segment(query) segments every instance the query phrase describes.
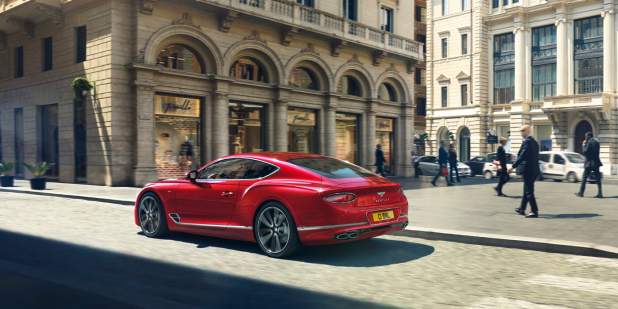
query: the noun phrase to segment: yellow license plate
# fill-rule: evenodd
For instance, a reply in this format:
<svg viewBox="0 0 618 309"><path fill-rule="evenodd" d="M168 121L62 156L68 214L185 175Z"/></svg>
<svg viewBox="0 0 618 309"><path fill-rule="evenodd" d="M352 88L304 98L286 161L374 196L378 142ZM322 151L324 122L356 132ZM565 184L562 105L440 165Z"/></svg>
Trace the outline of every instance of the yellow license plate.
<svg viewBox="0 0 618 309"><path fill-rule="evenodd" d="M372 218L374 222L378 222L383 221L394 219L394 211L390 210L391 211L377 212L372 214Z"/></svg>

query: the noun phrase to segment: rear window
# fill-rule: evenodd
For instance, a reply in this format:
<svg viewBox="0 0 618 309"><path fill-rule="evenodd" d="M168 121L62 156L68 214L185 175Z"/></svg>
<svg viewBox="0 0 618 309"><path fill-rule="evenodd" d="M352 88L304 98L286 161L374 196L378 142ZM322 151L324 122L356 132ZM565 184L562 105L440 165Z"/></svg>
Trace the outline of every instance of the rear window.
<svg viewBox="0 0 618 309"><path fill-rule="evenodd" d="M288 162L306 169L328 178L338 179L349 178L363 178L376 176L375 174L363 168L347 162L336 159L323 157L319 158L298 158L289 160Z"/></svg>

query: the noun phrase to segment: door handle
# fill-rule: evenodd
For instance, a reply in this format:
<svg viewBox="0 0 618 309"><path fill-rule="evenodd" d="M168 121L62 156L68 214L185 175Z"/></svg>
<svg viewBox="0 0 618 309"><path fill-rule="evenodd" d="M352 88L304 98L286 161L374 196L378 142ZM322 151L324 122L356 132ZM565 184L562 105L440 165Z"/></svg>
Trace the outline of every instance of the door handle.
<svg viewBox="0 0 618 309"><path fill-rule="evenodd" d="M229 191L224 191L221 193L221 197L231 197L235 194L233 192Z"/></svg>

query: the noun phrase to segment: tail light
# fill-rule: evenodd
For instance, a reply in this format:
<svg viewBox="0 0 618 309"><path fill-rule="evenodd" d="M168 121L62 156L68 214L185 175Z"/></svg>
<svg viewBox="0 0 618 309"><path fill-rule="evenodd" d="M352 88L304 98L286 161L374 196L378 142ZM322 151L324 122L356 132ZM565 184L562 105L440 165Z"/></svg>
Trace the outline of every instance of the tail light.
<svg viewBox="0 0 618 309"><path fill-rule="evenodd" d="M336 193L327 196L323 198L323 200L329 203L338 204L343 204L350 203L356 200L357 196L355 194L351 193Z"/></svg>

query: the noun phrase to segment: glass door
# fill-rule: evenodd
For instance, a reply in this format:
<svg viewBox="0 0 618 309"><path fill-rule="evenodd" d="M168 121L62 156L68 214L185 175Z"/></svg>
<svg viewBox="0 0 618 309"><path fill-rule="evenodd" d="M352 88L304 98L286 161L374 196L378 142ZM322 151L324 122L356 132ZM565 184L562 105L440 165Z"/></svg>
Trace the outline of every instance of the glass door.
<svg viewBox="0 0 618 309"><path fill-rule="evenodd" d="M264 134L263 129L263 106L261 105L234 102L230 103L229 114L229 120L230 126L229 131L230 145L229 154L236 154L252 152L259 152L263 151L263 138Z"/></svg>
<svg viewBox="0 0 618 309"><path fill-rule="evenodd" d="M375 145L381 145L383 150L386 161L385 166L385 170L388 174L392 174L393 158L394 132L394 120L389 118L381 118L377 117L376 120L376 136Z"/></svg>
<svg viewBox="0 0 618 309"><path fill-rule="evenodd" d="M358 116L353 114L340 113L336 113L336 157L339 159L354 163L358 163L358 123Z"/></svg>
<svg viewBox="0 0 618 309"><path fill-rule="evenodd" d="M288 109L288 151L292 152L309 153L318 153L317 140L317 121L316 123L317 116L317 112L313 110L300 108L294 108L292 107Z"/></svg>

